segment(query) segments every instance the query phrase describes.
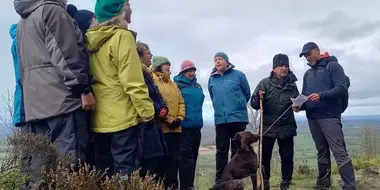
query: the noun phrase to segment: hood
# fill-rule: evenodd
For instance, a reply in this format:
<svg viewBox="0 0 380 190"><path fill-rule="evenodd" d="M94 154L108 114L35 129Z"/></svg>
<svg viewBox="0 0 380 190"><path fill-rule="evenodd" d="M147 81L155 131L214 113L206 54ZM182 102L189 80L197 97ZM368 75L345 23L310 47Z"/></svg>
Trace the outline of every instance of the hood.
<svg viewBox="0 0 380 190"><path fill-rule="evenodd" d="M230 70L231 69L235 68L235 66L233 64L229 63L228 64L226 72ZM216 69L215 67L214 67L211 73L211 75L214 75L219 74Z"/></svg>
<svg viewBox="0 0 380 190"><path fill-rule="evenodd" d="M18 24L12 24L11 29L10 27L9 33L12 39L14 40L16 38L17 34L17 28Z"/></svg>
<svg viewBox="0 0 380 190"><path fill-rule="evenodd" d="M336 62L338 61L336 57L334 56L330 56L328 52L323 53L325 54L321 54L321 59L318 61L317 62L315 65L311 65L308 63L309 66L313 68L316 67L322 66L326 66L328 62L329 63L331 61L336 61Z"/></svg>
<svg viewBox="0 0 380 190"><path fill-rule="evenodd" d="M182 85L183 86L195 85L197 83L197 79L195 76L194 79L190 81L186 76L182 74L179 74L177 75L173 78L174 82L176 82L178 85L180 89Z"/></svg>
<svg viewBox="0 0 380 190"><path fill-rule="evenodd" d="M61 3L57 0L53 1L55 0L46 1L48 0L15 0L13 1L16 12L23 18L26 18L40 6L44 4L49 3L56 4L61 6L64 7L62 3Z"/></svg>
<svg viewBox="0 0 380 190"><path fill-rule="evenodd" d="M90 52L97 52L103 44L115 34L121 27L116 25L111 25L113 26L103 26L92 28L87 31L86 36L87 47ZM131 31L136 40L136 37L137 33Z"/></svg>

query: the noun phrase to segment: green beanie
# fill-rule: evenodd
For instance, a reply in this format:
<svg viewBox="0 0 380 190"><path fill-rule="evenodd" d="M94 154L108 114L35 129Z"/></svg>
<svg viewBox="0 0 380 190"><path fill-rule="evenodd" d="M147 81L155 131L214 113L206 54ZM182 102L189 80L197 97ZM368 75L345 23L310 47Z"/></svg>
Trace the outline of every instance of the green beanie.
<svg viewBox="0 0 380 190"><path fill-rule="evenodd" d="M152 66L153 70L157 71L155 70L162 65L167 63L170 64L170 62L166 57L160 56L153 56L152 61Z"/></svg>
<svg viewBox="0 0 380 190"><path fill-rule="evenodd" d="M111 19L112 18L121 14L124 6L126 2L130 1L128 0L98 0L96 1L95 10L95 14L97 18L97 20L101 23Z"/></svg>

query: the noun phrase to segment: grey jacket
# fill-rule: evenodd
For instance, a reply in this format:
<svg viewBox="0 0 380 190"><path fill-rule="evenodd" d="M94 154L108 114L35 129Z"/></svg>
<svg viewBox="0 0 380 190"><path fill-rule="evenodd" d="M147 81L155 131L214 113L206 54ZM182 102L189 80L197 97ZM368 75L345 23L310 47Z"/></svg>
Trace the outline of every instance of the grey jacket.
<svg viewBox="0 0 380 190"><path fill-rule="evenodd" d="M60 115L71 112L81 107L81 94L86 87L89 86L88 75L88 67L87 52L82 34L62 4L57 0L14 0L14 6L16 11L21 17L18 27L17 35L18 39L18 47L20 59L20 73L21 83L23 87L25 110L25 116L27 121L43 119Z"/></svg>

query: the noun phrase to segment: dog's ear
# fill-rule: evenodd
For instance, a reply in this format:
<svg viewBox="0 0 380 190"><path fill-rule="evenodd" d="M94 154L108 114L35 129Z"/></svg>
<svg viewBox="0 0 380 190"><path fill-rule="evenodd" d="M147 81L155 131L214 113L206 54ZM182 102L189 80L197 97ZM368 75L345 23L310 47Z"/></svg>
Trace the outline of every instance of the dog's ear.
<svg viewBox="0 0 380 190"><path fill-rule="evenodd" d="M235 141L237 147L239 147L241 149L248 151L250 151L250 147L249 149L250 144L245 137L246 136L241 134L243 133L240 132L238 133L234 136L233 141Z"/></svg>
<svg viewBox="0 0 380 190"><path fill-rule="evenodd" d="M251 133L250 138L250 143L254 143L258 141L259 141L260 137L258 134L255 134Z"/></svg>

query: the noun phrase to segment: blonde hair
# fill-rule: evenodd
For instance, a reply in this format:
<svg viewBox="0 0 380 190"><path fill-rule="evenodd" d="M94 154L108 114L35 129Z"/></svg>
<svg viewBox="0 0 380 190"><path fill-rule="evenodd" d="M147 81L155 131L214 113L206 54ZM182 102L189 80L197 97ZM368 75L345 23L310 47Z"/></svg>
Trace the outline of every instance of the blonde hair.
<svg viewBox="0 0 380 190"><path fill-rule="evenodd" d="M110 26L115 25L119 26L124 29L128 29L128 26L127 17L130 11L130 5L127 0L127 2L124 5L121 14L118 15L112 18L111 19L101 23L98 21L96 17L94 17L91 23L90 28L94 28L100 26Z"/></svg>

